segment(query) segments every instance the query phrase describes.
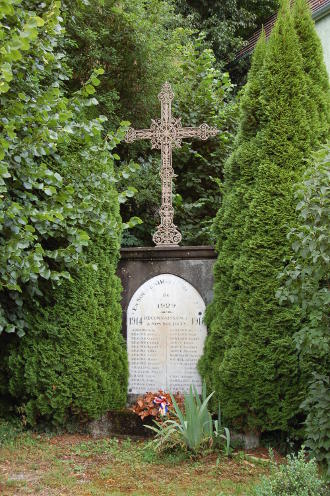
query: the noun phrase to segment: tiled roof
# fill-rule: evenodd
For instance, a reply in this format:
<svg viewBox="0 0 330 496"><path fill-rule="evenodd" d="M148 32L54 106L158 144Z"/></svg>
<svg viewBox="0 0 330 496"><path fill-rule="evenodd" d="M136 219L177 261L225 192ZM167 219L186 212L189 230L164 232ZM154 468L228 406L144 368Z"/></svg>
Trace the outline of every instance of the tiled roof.
<svg viewBox="0 0 330 496"><path fill-rule="evenodd" d="M330 0L309 0L309 2L312 13L313 18L317 19L320 14L325 11L330 12ZM237 58L240 58L252 52L254 49L261 32L261 28L259 28L247 41L246 45L238 52ZM263 24L267 39L270 34L275 23L277 17L277 13L275 13Z"/></svg>

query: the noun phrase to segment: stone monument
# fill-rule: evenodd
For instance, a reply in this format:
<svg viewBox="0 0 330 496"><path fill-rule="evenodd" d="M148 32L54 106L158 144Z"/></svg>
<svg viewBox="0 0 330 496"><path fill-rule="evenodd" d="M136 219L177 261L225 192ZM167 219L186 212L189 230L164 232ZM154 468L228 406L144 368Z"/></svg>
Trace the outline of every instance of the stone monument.
<svg viewBox="0 0 330 496"><path fill-rule="evenodd" d="M187 391L193 383L201 393L201 381L196 369L196 364L201 356L206 335L206 328L202 320L205 309L205 303L197 290L184 279L172 274L161 274L150 279L140 286L131 299L127 312L127 346L130 368L129 387L127 391L131 394L140 394L149 391Z"/></svg>
<svg viewBox="0 0 330 496"><path fill-rule="evenodd" d="M133 400L137 396L149 391L156 392L161 389L170 392L186 392L192 383L201 391L201 380L196 366L202 353L207 330L203 320L206 304L210 302L212 295L212 270L216 255L212 247L178 247L182 237L174 222L174 210L172 204L172 181L175 176L172 164L172 149L180 147L183 138L197 138L205 140L218 134L218 130L203 123L197 128L181 126L181 119L172 116L171 105L174 95L169 83L165 83L158 96L161 103L161 118L153 120L149 129L136 130L130 127L125 138L128 143L141 139L150 139L152 148L160 149L162 162L160 173L162 184L162 196L160 212L161 222L153 236L156 247L126 248L122 249L118 272L123 284L123 331L126 338L129 364L129 399Z"/></svg>

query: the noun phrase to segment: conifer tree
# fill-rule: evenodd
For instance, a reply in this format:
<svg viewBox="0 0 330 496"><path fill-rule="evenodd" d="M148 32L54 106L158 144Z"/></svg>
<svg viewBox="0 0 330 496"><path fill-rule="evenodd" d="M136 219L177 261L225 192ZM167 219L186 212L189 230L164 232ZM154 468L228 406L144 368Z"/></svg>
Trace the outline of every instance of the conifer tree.
<svg viewBox="0 0 330 496"><path fill-rule="evenodd" d="M227 257L226 246L233 246L236 235L234 213L238 214L239 203L230 214L230 221L233 228L229 233L231 240L223 241L223 235L220 230L225 222L226 211L220 211L216 221L219 240L218 247L219 255L215 273L215 297L206 317L210 332L201 364L201 371L221 400L224 417L237 427L259 431L270 430L288 430L298 412L304 389L304 365L299 362L293 338L300 321L299 307L292 306L282 307L274 295L280 284L278 275L290 253L290 245L286 234L297 222L297 214L295 210L294 185L301 177L305 169L305 159L309 157L316 141L309 114L312 105L300 43L295 30L288 3L284 0L275 26L268 42L263 66L260 71L261 90L258 98L260 122L253 144L253 153L247 159L250 176L248 180L242 173L225 189L223 204L233 204L230 196L241 180L246 183L246 189L243 196L247 205L242 202L244 220L238 222L238 243L231 259ZM229 163L238 151L237 147ZM230 277L225 277L229 271Z"/></svg>
<svg viewBox="0 0 330 496"><path fill-rule="evenodd" d="M311 136L313 146L317 147L319 143L325 143L329 136L330 126L330 111L329 78L324 61L323 52L321 42L315 28L314 22L312 18L310 8L307 0L295 0L292 10L294 25L299 40L307 86L307 104L309 108L307 117L310 119Z"/></svg>
<svg viewBox="0 0 330 496"><path fill-rule="evenodd" d="M79 206L87 196L94 198L95 208L102 208L105 224L103 229L89 230L90 239L85 256L71 273L73 279L52 290L47 289L39 307L31 307L29 316L30 332L10 348L8 367L10 371L9 392L19 405L23 405L28 422L33 425L40 417L57 425L62 425L73 419L97 418L110 409L124 407L126 399L128 370L126 352L121 330L120 282L115 273L119 255L121 227L118 197L113 181L113 164L109 150L104 150L103 156L98 149L98 156L87 155L90 161L84 161L79 153L71 150L70 156L61 173L66 179L70 179L80 185L75 200Z"/></svg>
<svg viewBox="0 0 330 496"><path fill-rule="evenodd" d="M217 388L214 370L222 360L223 340L229 328L235 328L237 323L233 313L227 314L226 309L230 301L235 299L237 291L237 285L235 281L235 262L239 256L242 239L245 215L248 207L248 187L253 181L252 169L250 165L257 151L255 147L255 138L260 126L260 109L259 97L262 85L261 74L266 48L266 40L264 30L258 42L252 58L252 64L248 77L248 81L241 99L240 110L240 123L236 139L235 149L225 165L224 173L223 202L218 212L214 226L217 239L217 252L221 253L215 265L215 271L214 302L207 308L206 317L206 322L211 331L205 347L205 352L199 364L200 369L210 388Z"/></svg>

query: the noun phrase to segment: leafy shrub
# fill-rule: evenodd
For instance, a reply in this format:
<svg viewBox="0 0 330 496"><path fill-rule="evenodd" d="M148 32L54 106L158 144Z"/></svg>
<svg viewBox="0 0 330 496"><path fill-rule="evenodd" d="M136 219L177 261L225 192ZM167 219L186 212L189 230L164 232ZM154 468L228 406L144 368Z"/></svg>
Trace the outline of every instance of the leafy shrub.
<svg viewBox="0 0 330 496"><path fill-rule="evenodd" d="M303 321L301 327L295 336L296 344L299 351L316 359L315 364L319 363L319 358L329 357L330 347L330 339L328 331L330 322L328 309L329 301L329 275L328 268L330 257L330 243L329 234L330 220L330 142L315 154L302 180L296 187L297 210L298 214L299 226L288 233L288 238L291 242L292 254L285 270L279 275L284 281L284 285L277 294L281 302L288 301L292 304L297 304L301 307L303 314Z"/></svg>
<svg viewBox="0 0 330 496"><path fill-rule="evenodd" d="M292 254L284 272L280 274L284 286L276 293L282 304L300 306L303 318L301 324L294 337L297 349L309 373L309 386L306 398L302 405L303 410L307 413L306 426L306 445L313 450L313 454L318 461L326 462L330 476L330 435L329 431L330 399L329 379L328 375L329 365L330 340L329 329L330 322L329 315L329 276L330 242L329 234L330 224L330 145L328 144L315 154L302 182L298 184L296 193L299 227L291 230L288 236L292 244Z"/></svg>
<svg viewBox="0 0 330 496"><path fill-rule="evenodd" d="M74 90L89 78L89 74L97 67L101 66L105 68L107 76L100 83L98 91L101 113L107 117L111 129L118 126L121 120L130 120L136 128L150 124L150 119L155 117L159 110L159 103L157 96L163 83L167 80L171 81L173 73L177 72L177 64L181 57L180 52L189 37L190 29L183 27L183 20L174 10L173 3L166 0L150 0L146 2L139 0L100 0L87 1L72 0L62 0L64 21L66 30L66 47L68 54L68 64L72 69L73 77L68 83L69 89ZM135 146L129 145L130 151Z"/></svg>
<svg viewBox="0 0 330 496"><path fill-rule="evenodd" d="M0 86L2 121L0 140L0 188L5 200L0 203L0 331L7 331L0 347L0 392L6 400L9 394L25 414L28 422L32 424L41 418L59 424L65 423L71 414L80 419L94 418L112 407L125 405L127 385L127 357L121 330L120 282L115 274L119 253L122 225L119 213L119 199L115 184L118 178L114 170L118 157L112 150L123 139L126 127L122 126L117 133L104 133L105 116L88 118L91 107L97 113L97 101L94 96L104 70L98 67L78 91L69 97L65 94L63 81L70 79L65 56L60 51L63 41L63 28L59 2L40 4L39 17L31 10L36 3L5 0L0 16L5 18L0 32L6 51L1 68L5 70L6 83Z"/></svg>
<svg viewBox="0 0 330 496"><path fill-rule="evenodd" d="M86 110L96 106L97 101L92 95L100 81L97 76L105 72L99 67L86 81L86 85L69 99L64 94L63 81L70 78L59 47L63 36L59 2L44 2L38 8L38 15L32 10L34 3L5 0L1 5L0 35L2 50L0 65L0 101L1 111L0 146L0 331L23 336L27 329L26 308L27 301L38 301L45 284L59 284L70 277L69 270L83 257L84 249L89 241L88 229L102 230L106 224L113 227L110 219L104 217L104 212L89 194L77 201L81 193L78 181L73 177L66 177L67 160L73 148L79 148L81 167L101 154L106 158L107 144L101 140L104 118L87 119ZM103 195L104 189L100 183L99 196Z"/></svg>
<svg viewBox="0 0 330 496"><path fill-rule="evenodd" d="M306 446L310 448L316 459L325 464L327 469L327 476L330 480L330 407L330 382L329 377L315 373L314 372L312 380L309 385L307 397L301 406L308 415L305 422L306 434Z"/></svg>
<svg viewBox="0 0 330 496"><path fill-rule="evenodd" d="M272 472L269 478L264 477L259 485L254 489L253 496L326 496L327 490L326 485L318 475L318 468L315 459L311 459L310 461L306 461L306 455L303 448L296 456L292 455L288 455L286 464L278 465L272 462Z"/></svg>
<svg viewBox="0 0 330 496"><path fill-rule="evenodd" d="M128 368L124 340L121 333L121 309L120 302L121 284L115 273L119 254L121 223L119 212L118 196L112 181L104 179L113 177L113 166L109 149L80 168L79 156L71 155L65 175L74 178L81 186L80 193L82 197L90 195L108 223L103 230L89 230L91 242L85 251L85 259L71 271L71 280L54 289L49 286L38 307L31 307L29 312L30 332L9 346L8 367L10 372L9 391L19 405L24 406L28 422L33 424L42 418L55 424L65 424L72 415L79 420L98 417L108 410L124 406L126 399ZM103 177L104 181L102 195L99 188ZM78 195L74 201L79 205L81 199Z"/></svg>

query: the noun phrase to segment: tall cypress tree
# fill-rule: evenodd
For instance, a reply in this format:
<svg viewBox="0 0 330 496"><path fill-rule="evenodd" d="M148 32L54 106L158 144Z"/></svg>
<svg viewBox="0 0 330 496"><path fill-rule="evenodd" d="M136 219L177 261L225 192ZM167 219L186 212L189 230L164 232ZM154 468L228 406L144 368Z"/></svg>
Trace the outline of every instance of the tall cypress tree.
<svg viewBox="0 0 330 496"><path fill-rule="evenodd" d="M250 190L250 202L245 220L244 238L236 268L239 275L239 287L235 304L239 314L239 325L232 335L219 372L222 376L223 392L231 416L241 415L240 422L252 429L260 430L287 429L290 421L298 411L300 400L299 365L292 336L296 329L300 318L298 309L281 307L274 296L278 285L277 276L290 249L286 236L289 228L296 220L293 186L304 167L303 159L310 146L310 138L308 134L308 122L304 106L306 91L306 86L301 53L288 6L283 4L276 25L268 42L266 58L262 72L263 85L261 95L263 110L262 127L257 137L258 153L251 165L255 172L255 181Z"/></svg>
<svg viewBox="0 0 330 496"><path fill-rule="evenodd" d="M260 126L260 112L261 108L259 100L262 85L261 72L264 60L266 45L265 33L262 32L253 55L247 84L243 91L240 106L240 123L235 144L235 149L225 165L224 173L223 200L214 224L217 238L217 250L220 255L215 265L215 284L214 289L215 295L213 303L207 308L206 317L206 322L211 331L206 342L204 355L200 362L199 367L210 388L218 389L216 370L222 359L224 347L223 341L230 328L234 328L238 325L232 312L228 314L226 310L230 302L235 300L237 291L237 285L235 281L235 263L239 255L248 200L247 196L249 186L253 181L253 172L250 165L257 151L255 145L255 138Z"/></svg>
<svg viewBox="0 0 330 496"><path fill-rule="evenodd" d="M280 429L287 430L299 410L304 382L304 367L299 362L292 337L298 327L300 320L299 307L281 307L275 297L275 293L279 286L278 275L290 253L290 246L287 236L288 230L297 223L293 187L304 171L306 159L315 145L314 129L310 124L309 110L313 108L299 39L295 30L288 3L284 1L275 26L268 42L264 63L259 76L262 83L259 99L260 126L254 140L254 155L249 158L250 175L244 196L249 208L244 208L243 229L239 221L239 245L229 262L222 240L218 245L219 256L215 272L215 298L207 317L210 331L201 365L201 370L222 401L222 408L226 419L238 427L260 431ZM238 183L237 178L224 194L224 202L231 203L230 196ZM219 269L221 263L223 273L229 270L231 277L227 286ZM222 211L216 220L219 227L226 215ZM235 239L236 232L234 228L229 235ZM245 177L241 175L240 180L246 181Z"/></svg>
<svg viewBox="0 0 330 496"><path fill-rule="evenodd" d="M307 86L307 99L309 108L308 117L310 121L311 137L313 147L317 147L319 143L325 143L329 137L330 125L330 117L329 78L324 61L322 46L319 38L315 29L315 25L311 15L311 11L307 0L295 0L292 11L294 26L299 40Z"/></svg>

